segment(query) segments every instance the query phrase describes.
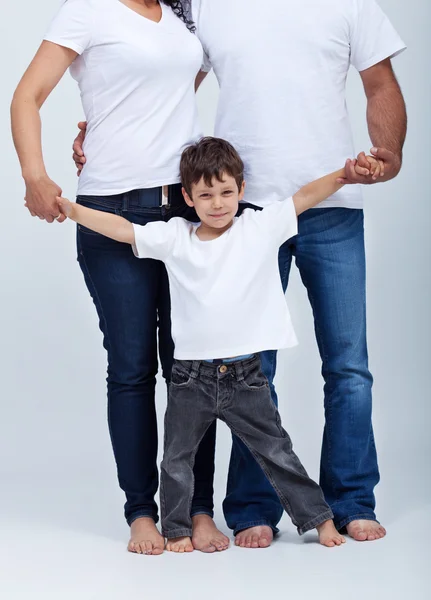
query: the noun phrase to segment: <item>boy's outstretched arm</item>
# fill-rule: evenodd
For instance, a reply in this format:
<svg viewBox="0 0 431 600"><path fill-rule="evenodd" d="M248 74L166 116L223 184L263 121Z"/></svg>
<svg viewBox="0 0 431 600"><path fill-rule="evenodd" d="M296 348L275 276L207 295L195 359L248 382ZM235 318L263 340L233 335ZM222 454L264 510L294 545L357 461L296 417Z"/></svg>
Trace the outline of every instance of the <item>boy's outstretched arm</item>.
<svg viewBox="0 0 431 600"><path fill-rule="evenodd" d="M58 197L57 200L61 213L70 219L94 231L119 242L130 244L134 244L135 240L133 224L122 217L108 213L91 209L72 202L64 198Z"/></svg>
<svg viewBox="0 0 431 600"><path fill-rule="evenodd" d="M323 177L302 187L293 197L293 200L297 215L315 206L335 193L342 188L345 184L337 182L337 179L345 177L345 169L343 168L339 170Z"/></svg>

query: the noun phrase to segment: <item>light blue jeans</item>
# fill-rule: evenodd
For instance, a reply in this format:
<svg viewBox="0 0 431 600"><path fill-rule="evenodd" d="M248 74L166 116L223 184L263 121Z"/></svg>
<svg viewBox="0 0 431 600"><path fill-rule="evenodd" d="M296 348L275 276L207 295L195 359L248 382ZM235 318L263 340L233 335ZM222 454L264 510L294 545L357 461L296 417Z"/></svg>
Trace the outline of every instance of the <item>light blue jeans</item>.
<svg viewBox="0 0 431 600"><path fill-rule="evenodd" d="M279 262L283 288L287 288L292 259L294 257L313 309L316 336L322 361L322 373L325 381L324 390L325 425L321 458L320 485L334 514L336 526L340 529L352 520L361 519L375 520L375 506L374 487L380 481L371 419L372 403L372 377L368 369L366 329L365 256L364 246L363 211L358 209L328 208L308 210L299 217L299 234L280 247ZM227 496L223 506L227 523L236 532L256 525L269 525L275 531L282 514L282 508L274 491L248 450L241 441L234 437L228 481ZM276 351L268 351L261 355L263 370L270 383L273 401L277 404L277 397L273 384L276 367Z"/></svg>

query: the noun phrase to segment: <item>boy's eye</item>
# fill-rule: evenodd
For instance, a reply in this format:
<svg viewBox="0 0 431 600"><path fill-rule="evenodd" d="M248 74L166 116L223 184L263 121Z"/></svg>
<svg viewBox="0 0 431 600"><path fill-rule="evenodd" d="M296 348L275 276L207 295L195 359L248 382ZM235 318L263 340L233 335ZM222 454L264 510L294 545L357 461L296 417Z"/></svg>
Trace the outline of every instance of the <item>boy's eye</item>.
<svg viewBox="0 0 431 600"><path fill-rule="evenodd" d="M210 195L206 193L202 194L199 197L203 199L206 199L210 197Z"/></svg>
<svg viewBox="0 0 431 600"><path fill-rule="evenodd" d="M223 195L231 195L233 193L232 190L227 190L223 192Z"/></svg>

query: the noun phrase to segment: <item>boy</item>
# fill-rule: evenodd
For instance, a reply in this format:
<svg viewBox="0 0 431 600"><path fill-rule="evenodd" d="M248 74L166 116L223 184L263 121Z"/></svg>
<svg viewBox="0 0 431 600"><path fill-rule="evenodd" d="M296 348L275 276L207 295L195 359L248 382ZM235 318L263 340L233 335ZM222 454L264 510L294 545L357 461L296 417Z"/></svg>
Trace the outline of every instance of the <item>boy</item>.
<svg viewBox="0 0 431 600"><path fill-rule="evenodd" d="M282 427L279 414L271 399L268 383L260 368L259 351L294 346L296 340L281 285L278 264L278 248L297 233L297 215L321 202L343 186L344 168L305 186L290 199L269 206L261 211L245 210L239 219L235 217L244 193L243 162L229 142L215 138L205 138L184 151L181 161L181 175L185 202L196 210L201 223L193 224L181 218L141 226L132 224L122 217L88 209L58 197L61 212L81 225L121 242L131 244L137 257L158 259L165 262L169 276L172 305L172 327L175 344L175 356L165 422L165 453L161 468L162 533L168 539L167 550L178 552L192 552L190 508L193 491L193 466L196 451L207 429L216 418L223 420L250 449L279 496L282 504L301 534L317 527L320 544L331 547L344 543L345 539L336 530L332 520L333 515L318 485L310 479L293 450L289 436ZM371 170L369 176L375 178L381 175L381 164L370 156Z"/></svg>

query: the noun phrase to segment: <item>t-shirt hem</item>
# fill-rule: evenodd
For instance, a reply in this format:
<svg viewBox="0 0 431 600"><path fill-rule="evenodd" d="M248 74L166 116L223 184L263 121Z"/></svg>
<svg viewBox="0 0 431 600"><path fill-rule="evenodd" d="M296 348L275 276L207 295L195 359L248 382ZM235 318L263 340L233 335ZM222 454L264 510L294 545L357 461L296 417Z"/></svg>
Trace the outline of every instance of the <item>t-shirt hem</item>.
<svg viewBox="0 0 431 600"><path fill-rule="evenodd" d="M147 189L180 183L180 177L176 177L174 178L169 178L161 180L137 182L138 183L122 188L115 188L95 189L83 187L82 189L78 186L77 194L81 196L89 195L94 196L105 196L121 194L138 189Z"/></svg>
<svg viewBox="0 0 431 600"><path fill-rule="evenodd" d="M53 37L54 36L45 36L43 40L71 49L76 52L80 55L86 50L76 43L66 39Z"/></svg>
<svg viewBox="0 0 431 600"><path fill-rule="evenodd" d="M244 355L260 353L269 350L278 350L295 347L299 344L295 337L280 343L243 346L239 347L226 349L227 348L210 350L206 349L201 351L197 350L192 352L183 352L180 350L174 350L174 358L177 360L211 360L221 358L231 358Z"/></svg>
<svg viewBox="0 0 431 600"><path fill-rule="evenodd" d="M406 50L407 46L403 44L403 46L398 47L398 49L394 51L390 51L388 50L377 55L361 64L356 67L359 72L363 71L374 66L380 62L388 58L394 58Z"/></svg>

